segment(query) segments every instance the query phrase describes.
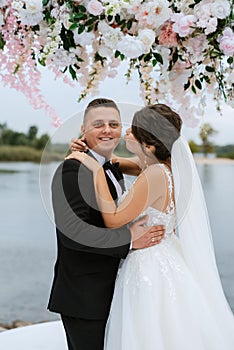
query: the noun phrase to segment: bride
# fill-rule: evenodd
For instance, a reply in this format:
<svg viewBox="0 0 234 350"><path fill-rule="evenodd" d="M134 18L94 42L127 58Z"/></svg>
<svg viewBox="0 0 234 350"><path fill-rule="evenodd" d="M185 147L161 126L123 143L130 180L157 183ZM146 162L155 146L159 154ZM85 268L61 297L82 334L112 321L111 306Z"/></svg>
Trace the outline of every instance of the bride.
<svg viewBox="0 0 234 350"><path fill-rule="evenodd" d="M67 158L74 158L84 163L94 174L93 178L98 203L107 227L118 227L131 222L142 215L148 214L148 225L165 225L166 234L161 244L142 250L132 250L121 266L116 282L114 295L105 334L105 350L188 350L234 350L234 319L223 292L216 265L206 205L196 167L188 145L180 134L182 122L178 114L165 105L157 104L146 107L135 113L132 123L132 128L127 130L125 138L127 148L138 156L141 172L132 186L123 197L117 207L110 194L103 170L95 160L83 152L74 152ZM126 168L126 160L119 158L120 166Z"/></svg>

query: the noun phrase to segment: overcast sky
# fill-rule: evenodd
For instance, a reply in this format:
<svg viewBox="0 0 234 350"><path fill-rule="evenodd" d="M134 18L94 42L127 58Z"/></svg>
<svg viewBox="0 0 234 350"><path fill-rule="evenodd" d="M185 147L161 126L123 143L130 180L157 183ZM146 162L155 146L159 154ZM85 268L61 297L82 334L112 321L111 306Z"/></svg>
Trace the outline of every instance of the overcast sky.
<svg viewBox="0 0 234 350"><path fill-rule="evenodd" d="M41 110L34 110L29 104L27 100L22 93L16 91L0 85L0 98L1 102L0 123L6 122L9 128L19 131L26 132L31 125L36 125L39 129L39 134L48 133L52 135L59 132L51 124L51 120L45 112ZM69 120L72 116L73 124L77 124L77 130L79 130L82 116L82 111L93 96L90 96L80 103L76 102L81 90L77 85L73 88L65 84L59 79L55 80L53 74L44 68L42 74L41 89L48 103L52 105L56 110L60 118L69 125ZM127 86L124 74L127 68L123 66L121 70L123 72L113 79L107 79L100 84L100 91L98 96L112 98L123 107L123 104L136 105L136 109L144 104L139 95L139 82L135 77ZM215 143L220 145L229 144L234 144L234 109L224 105L222 117L215 109L215 103L211 101L205 116L204 121L210 123L214 129L218 131L214 139ZM200 142L198 135L199 133L199 126L193 129L189 128L184 128L184 133L187 139L192 139L197 142ZM122 120L125 122L131 120L122 115ZM70 130L68 137L73 136L73 130Z"/></svg>

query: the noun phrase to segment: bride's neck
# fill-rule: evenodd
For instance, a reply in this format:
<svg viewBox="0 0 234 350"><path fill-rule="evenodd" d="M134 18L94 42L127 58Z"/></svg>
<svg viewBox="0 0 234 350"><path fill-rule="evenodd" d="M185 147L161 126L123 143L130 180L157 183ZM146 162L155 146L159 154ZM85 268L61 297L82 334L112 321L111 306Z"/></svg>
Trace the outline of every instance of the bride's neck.
<svg viewBox="0 0 234 350"><path fill-rule="evenodd" d="M170 170L171 168L171 158L169 158L165 161L157 159L154 155L150 156L149 156L142 154L138 156L140 162L140 166L143 172L148 166L149 166L153 164L165 164Z"/></svg>

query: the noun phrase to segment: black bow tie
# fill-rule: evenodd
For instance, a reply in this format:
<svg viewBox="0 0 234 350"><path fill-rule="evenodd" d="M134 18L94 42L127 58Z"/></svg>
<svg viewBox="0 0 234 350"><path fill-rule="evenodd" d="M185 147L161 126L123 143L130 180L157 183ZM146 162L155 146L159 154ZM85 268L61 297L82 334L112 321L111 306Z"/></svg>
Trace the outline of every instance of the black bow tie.
<svg viewBox="0 0 234 350"><path fill-rule="evenodd" d="M118 170L119 172L118 166L119 168L119 164L118 162L112 163L110 161L106 161L108 162L105 162L103 166L104 170L108 170L108 169L112 171L114 170L114 171Z"/></svg>
<svg viewBox="0 0 234 350"><path fill-rule="evenodd" d="M120 184L123 191L125 190L125 187L122 173L121 172L119 169L119 164L118 162L112 163L109 161L108 161L104 163L103 168L105 170L110 170L113 174L117 180Z"/></svg>

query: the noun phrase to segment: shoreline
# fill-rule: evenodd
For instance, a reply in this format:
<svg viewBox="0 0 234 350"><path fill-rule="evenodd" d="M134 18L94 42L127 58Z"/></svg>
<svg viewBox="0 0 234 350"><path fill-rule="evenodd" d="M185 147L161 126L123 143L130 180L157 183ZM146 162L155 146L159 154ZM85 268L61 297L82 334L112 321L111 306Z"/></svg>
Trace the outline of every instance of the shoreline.
<svg viewBox="0 0 234 350"><path fill-rule="evenodd" d="M200 157L202 158L198 157L194 157L195 162L198 164L212 164L210 165L217 164L234 164L234 159L226 158L210 158Z"/></svg>

